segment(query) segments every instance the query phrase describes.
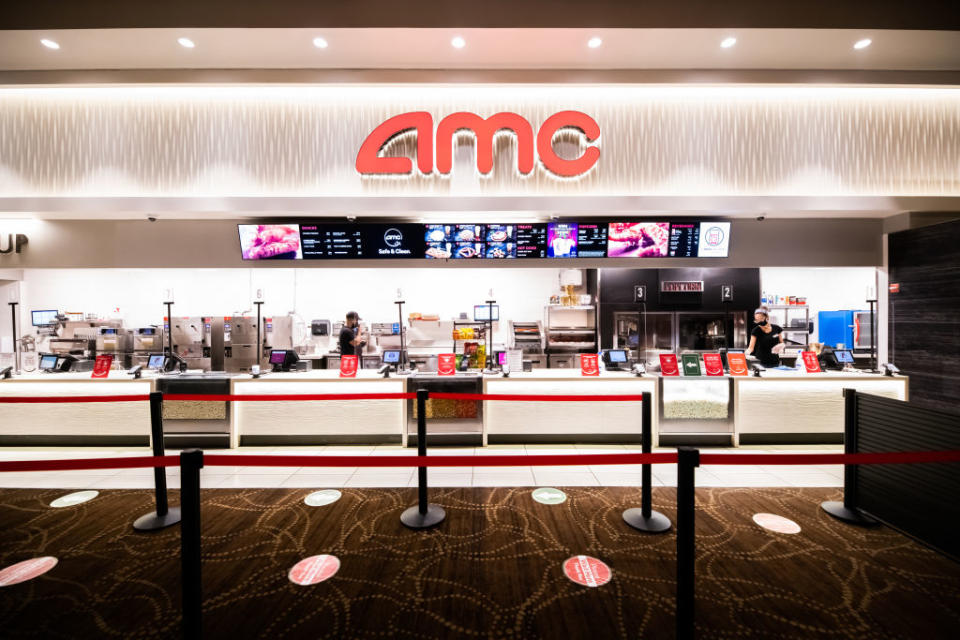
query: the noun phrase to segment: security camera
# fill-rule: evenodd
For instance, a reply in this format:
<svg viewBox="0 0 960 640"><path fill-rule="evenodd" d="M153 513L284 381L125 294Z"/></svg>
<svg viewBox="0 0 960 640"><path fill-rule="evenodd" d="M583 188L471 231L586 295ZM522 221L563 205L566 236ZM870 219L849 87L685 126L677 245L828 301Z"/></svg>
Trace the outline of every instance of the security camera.
<svg viewBox="0 0 960 640"><path fill-rule="evenodd" d="M147 218L147 220L151 222L155 222L157 221L157 217L153 215L148 215Z"/></svg>
<svg viewBox="0 0 960 640"><path fill-rule="evenodd" d="M356 222L357 218L356 216L349 216L349 215L345 218L350 222Z"/></svg>
<svg viewBox="0 0 960 640"><path fill-rule="evenodd" d="M755 219L758 221L764 221L766 218L767 217L763 214L762 214Z"/></svg>

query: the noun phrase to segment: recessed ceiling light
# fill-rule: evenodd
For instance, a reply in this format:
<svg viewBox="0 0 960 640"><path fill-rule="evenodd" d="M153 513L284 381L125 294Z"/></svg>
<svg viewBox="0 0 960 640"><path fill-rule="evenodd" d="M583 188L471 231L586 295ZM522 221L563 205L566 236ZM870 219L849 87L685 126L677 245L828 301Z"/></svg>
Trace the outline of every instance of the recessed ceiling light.
<svg viewBox="0 0 960 640"><path fill-rule="evenodd" d="M180 45L186 48L195 48L195 43L191 39L184 37L180 37L177 41Z"/></svg>
<svg viewBox="0 0 960 640"><path fill-rule="evenodd" d="M858 41L853 45L853 49L863 49L871 45L872 39L866 38Z"/></svg>
<svg viewBox="0 0 960 640"><path fill-rule="evenodd" d="M733 37L728 37L721 42L720 45L723 48L729 48L733 47L736 43L737 39Z"/></svg>
<svg viewBox="0 0 960 640"><path fill-rule="evenodd" d="M456 36L451 40L451 44L454 48L461 49L465 47L465 39L460 36Z"/></svg>
<svg viewBox="0 0 960 640"><path fill-rule="evenodd" d="M41 44L46 47L50 49L54 49L55 50L60 49L60 45L56 42L52 40L48 39L41 39Z"/></svg>
<svg viewBox="0 0 960 640"><path fill-rule="evenodd" d="M600 47L602 43L602 39L598 37L591 37L586 45L590 48L596 48Z"/></svg>
<svg viewBox="0 0 960 640"><path fill-rule="evenodd" d="M317 48L324 49L328 47L328 42L324 38L320 37L315 37L313 40L313 45Z"/></svg>

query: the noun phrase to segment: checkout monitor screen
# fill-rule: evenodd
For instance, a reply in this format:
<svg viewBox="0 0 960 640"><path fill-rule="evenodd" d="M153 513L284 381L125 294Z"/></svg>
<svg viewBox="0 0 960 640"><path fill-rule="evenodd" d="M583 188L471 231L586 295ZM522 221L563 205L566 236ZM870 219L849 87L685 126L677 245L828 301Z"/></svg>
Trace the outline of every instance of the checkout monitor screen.
<svg viewBox="0 0 960 640"><path fill-rule="evenodd" d="M31 312L32 314L32 326L38 327L56 324L56 317L58 314L58 310L35 310Z"/></svg>
<svg viewBox="0 0 960 640"><path fill-rule="evenodd" d="M164 368L165 361L166 357L165 354L150 354L148 361L147 368L150 369L160 370Z"/></svg>
<svg viewBox="0 0 960 640"><path fill-rule="evenodd" d="M852 352L849 350L835 350L834 354L836 357L838 362L842 364L853 364L854 360Z"/></svg>
<svg viewBox="0 0 960 640"><path fill-rule="evenodd" d="M493 316L493 321L499 321L499 305L474 305L474 322L483 322L490 321L490 308L492 306Z"/></svg>
<svg viewBox="0 0 960 640"><path fill-rule="evenodd" d="M400 350L384 350L382 355L382 359L384 364L398 364L400 361Z"/></svg>
<svg viewBox="0 0 960 640"><path fill-rule="evenodd" d="M55 355L42 355L40 361L39 368L46 371L55 370L57 366L58 356L54 354Z"/></svg>
<svg viewBox="0 0 960 640"><path fill-rule="evenodd" d="M625 350L607 350L608 361L611 363L621 364L627 362L627 355Z"/></svg>
<svg viewBox="0 0 960 640"><path fill-rule="evenodd" d="M272 350L270 354L269 363L275 365L282 365L285 363L287 351L285 350Z"/></svg>

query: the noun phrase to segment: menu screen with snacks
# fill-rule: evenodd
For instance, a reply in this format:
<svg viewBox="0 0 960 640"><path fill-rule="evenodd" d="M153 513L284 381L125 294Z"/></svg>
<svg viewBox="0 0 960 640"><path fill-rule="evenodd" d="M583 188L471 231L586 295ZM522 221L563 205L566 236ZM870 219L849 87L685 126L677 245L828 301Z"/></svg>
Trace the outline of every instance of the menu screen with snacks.
<svg viewBox="0 0 960 640"><path fill-rule="evenodd" d="M269 224L267 225L238 225L242 256L242 260L298 260L304 258L301 243L300 228L298 224Z"/></svg>
<svg viewBox="0 0 960 640"><path fill-rule="evenodd" d="M363 227L356 225L311 225L303 224L301 228L301 237L303 244L303 258L308 259L354 259L364 257Z"/></svg>
<svg viewBox="0 0 960 640"><path fill-rule="evenodd" d="M516 224L517 250L517 258L543 258L547 257L547 224Z"/></svg>
<svg viewBox="0 0 960 640"><path fill-rule="evenodd" d="M653 258L668 257L670 253L670 222L614 222L609 224L608 231L607 258Z"/></svg>
<svg viewBox="0 0 960 640"><path fill-rule="evenodd" d="M670 228L669 251L669 257L697 257L699 244L700 222L685 223L671 223Z"/></svg>
<svg viewBox="0 0 960 640"><path fill-rule="evenodd" d="M584 258L602 258L607 257L608 229L608 223L580 223L578 226L577 239L577 257Z"/></svg>
<svg viewBox="0 0 960 640"><path fill-rule="evenodd" d="M428 259L507 259L517 258L517 226L512 224L429 224L424 226L425 256Z"/></svg>

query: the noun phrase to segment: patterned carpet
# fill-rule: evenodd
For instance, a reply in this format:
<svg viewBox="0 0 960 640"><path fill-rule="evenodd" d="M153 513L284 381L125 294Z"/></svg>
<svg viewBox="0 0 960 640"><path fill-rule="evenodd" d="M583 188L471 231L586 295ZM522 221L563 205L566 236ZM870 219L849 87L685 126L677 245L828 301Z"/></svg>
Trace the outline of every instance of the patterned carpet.
<svg viewBox="0 0 960 640"><path fill-rule="evenodd" d="M661 638L673 637L675 539L672 533L652 537L632 531L621 520L621 510L638 504L638 491L627 488L570 488L567 501L557 506L533 502L530 489L463 488L433 491L432 500L447 509L447 519L436 531L412 532L399 523L400 512L416 500L413 489L344 489L341 500L321 508L304 505L305 489L204 490L203 526L205 638ZM759 489L716 488L698 490L697 630L702 638L948 638L960 627L960 566L886 528L859 529L836 522L818 509L819 501L841 497L835 489ZM0 490L0 567L43 554L59 557L59 565L35 580L0 589L0 628L5 638L173 638L179 635L179 526L153 534L135 533L130 523L153 508L150 491L104 491L91 502L59 510L45 506L63 490ZM595 589L578 585L563 576L562 562L577 554L596 556L613 568L612 581ZM287 579L287 571L302 558L332 553L343 563L335 577L314 586L297 586ZM751 519L756 512L776 513L798 522L803 531L793 536L760 529ZM655 508L674 518L674 489L654 488Z"/></svg>

